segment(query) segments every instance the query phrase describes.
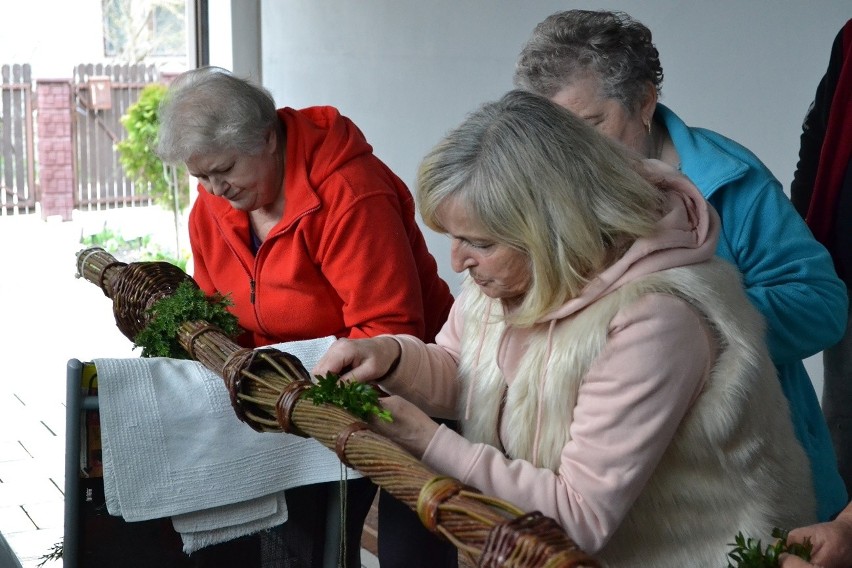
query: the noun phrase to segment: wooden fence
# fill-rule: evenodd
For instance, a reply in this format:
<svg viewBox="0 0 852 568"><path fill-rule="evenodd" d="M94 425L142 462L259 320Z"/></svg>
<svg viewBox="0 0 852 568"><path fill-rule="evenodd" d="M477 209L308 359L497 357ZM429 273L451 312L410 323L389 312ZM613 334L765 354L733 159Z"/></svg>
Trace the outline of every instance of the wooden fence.
<svg viewBox="0 0 852 568"><path fill-rule="evenodd" d="M0 215L9 215L34 212L37 198L35 179L35 157L34 146L32 82L30 65L3 65L0 69L2 80L0 84Z"/></svg>
<svg viewBox="0 0 852 568"><path fill-rule="evenodd" d="M159 74L155 66L142 64L132 65L89 65L79 65L74 69L73 84L75 107L75 118L72 122L73 127L75 176L76 182L75 209L84 210L99 210L123 206L148 205L152 203L147 187L138 187L124 174L114 144L124 137L125 131L119 120L137 100L142 89L147 85L159 81Z"/></svg>
<svg viewBox="0 0 852 568"><path fill-rule="evenodd" d="M144 87L161 79L155 66L145 64L125 65L84 64L75 66L72 80L33 80L30 64L0 65L0 216L34 213L42 199L64 203L67 209L98 210L119 207L152 205L148 186L138 187L123 171L114 145L127 134L120 119L137 100ZM52 89L57 85L71 88L70 99L38 88ZM34 114L40 110L38 124L34 126ZM40 163L42 172L36 170Z"/></svg>

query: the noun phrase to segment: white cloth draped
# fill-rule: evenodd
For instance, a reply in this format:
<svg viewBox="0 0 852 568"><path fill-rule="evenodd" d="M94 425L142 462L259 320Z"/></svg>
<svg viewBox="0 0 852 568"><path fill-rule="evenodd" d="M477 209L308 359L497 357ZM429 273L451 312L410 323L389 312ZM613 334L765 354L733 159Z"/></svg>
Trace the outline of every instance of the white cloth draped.
<svg viewBox="0 0 852 568"><path fill-rule="evenodd" d="M360 476L355 470L343 470L335 453L313 440L285 433L258 433L237 419L222 379L195 361L162 358L94 360L97 369L105 493L108 511L131 522L170 516L182 536L186 552L274 526L288 519L283 491L291 487ZM309 370L335 339L327 338L279 344L272 346L297 356Z"/></svg>

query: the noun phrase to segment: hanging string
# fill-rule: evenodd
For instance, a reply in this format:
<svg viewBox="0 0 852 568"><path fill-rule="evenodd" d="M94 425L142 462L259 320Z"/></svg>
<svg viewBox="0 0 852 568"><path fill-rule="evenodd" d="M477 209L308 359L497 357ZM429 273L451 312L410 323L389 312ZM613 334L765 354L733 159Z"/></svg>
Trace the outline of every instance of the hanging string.
<svg viewBox="0 0 852 568"><path fill-rule="evenodd" d="M347 548L346 526L347 508L347 492L348 470L341 461L339 465L340 469L339 494L340 504L340 520L339 553L338 568L346 568Z"/></svg>

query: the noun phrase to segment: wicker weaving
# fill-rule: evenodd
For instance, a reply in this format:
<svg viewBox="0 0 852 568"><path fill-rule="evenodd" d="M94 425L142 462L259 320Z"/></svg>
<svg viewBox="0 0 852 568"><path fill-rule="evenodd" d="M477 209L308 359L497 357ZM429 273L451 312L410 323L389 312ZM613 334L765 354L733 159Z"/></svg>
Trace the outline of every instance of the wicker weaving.
<svg viewBox="0 0 852 568"><path fill-rule="evenodd" d="M181 324L177 340L191 357L222 377L230 393L233 408L240 419L256 430L286 432L311 437L336 452L342 462L356 469L416 511L425 526L448 539L480 567L595 567L600 565L577 547L555 521L538 513L525 514L508 503L483 495L454 479L438 475L393 442L371 431L367 425L345 410L332 405L316 405L299 397L311 385L308 373L297 358L273 349L252 350L240 347L219 329L202 320ZM112 301L117 326L124 335L132 340L146 326L148 309L159 300L172 294L182 282L193 280L186 273L166 262L121 263L102 248L90 248L77 253L77 271L79 276L99 286Z"/></svg>

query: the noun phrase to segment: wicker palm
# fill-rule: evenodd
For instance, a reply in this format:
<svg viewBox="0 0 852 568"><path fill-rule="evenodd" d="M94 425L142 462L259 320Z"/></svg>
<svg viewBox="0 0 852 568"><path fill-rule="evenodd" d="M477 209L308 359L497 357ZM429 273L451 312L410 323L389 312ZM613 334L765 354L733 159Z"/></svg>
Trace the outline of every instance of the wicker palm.
<svg viewBox="0 0 852 568"><path fill-rule="evenodd" d="M222 377L229 391L234 409L239 418L256 430L286 432L312 437L337 453L341 461L365 475L417 512L426 527L448 539L478 567L598 567L598 563L578 548L555 521L536 512L527 514L506 502L486 496L452 478L438 475L390 440L370 430L368 426L344 409L329 405L318 405L300 398L300 394L311 385L309 375L299 360L290 354L271 349L249 350L237 345L219 329L202 321L183 323L178 332L178 341L191 357ZM97 285L113 302L113 309L119 330L131 340L146 326L149 308L160 299L173 293L181 282L193 280L187 274L172 265L162 262L122 263L97 246L77 253L77 275Z"/></svg>

